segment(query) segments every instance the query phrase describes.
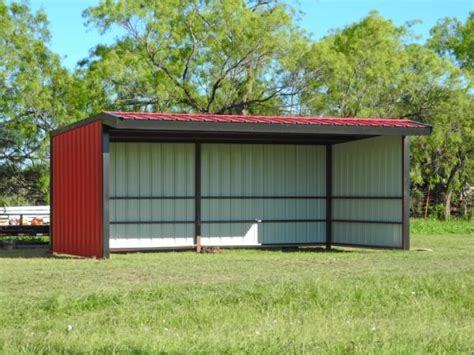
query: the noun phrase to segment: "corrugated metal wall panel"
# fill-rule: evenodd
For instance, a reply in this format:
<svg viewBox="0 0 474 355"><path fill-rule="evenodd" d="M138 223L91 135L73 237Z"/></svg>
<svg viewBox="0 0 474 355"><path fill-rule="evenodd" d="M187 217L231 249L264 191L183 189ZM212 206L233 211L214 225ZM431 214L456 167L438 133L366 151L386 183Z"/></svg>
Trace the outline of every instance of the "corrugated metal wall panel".
<svg viewBox="0 0 474 355"><path fill-rule="evenodd" d="M304 243L308 244L315 243L325 243L326 222L307 222L301 223L289 222L287 223L263 223L261 227L261 244L279 244Z"/></svg>
<svg viewBox="0 0 474 355"><path fill-rule="evenodd" d="M300 145L274 145L252 144L202 144L202 196L295 196L325 195L325 150L323 146Z"/></svg>
<svg viewBox="0 0 474 355"><path fill-rule="evenodd" d="M337 144L333 146L333 196L391 196L398 197L402 195L401 174L402 159L401 150L401 136L384 136L382 137L370 138L342 144Z"/></svg>
<svg viewBox="0 0 474 355"><path fill-rule="evenodd" d="M254 220L297 219L325 219L325 200L321 199L287 199L283 198L275 199L224 199L202 199L202 221Z"/></svg>
<svg viewBox="0 0 474 355"><path fill-rule="evenodd" d="M110 249L127 248L171 247L178 246L192 246L194 239L194 225L190 223L149 223L153 222L192 222L194 218L194 144L168 143L110 143L110 210L111 230ZM148 222L144 223L118 224L121 222ZM172 199L168 197L181 197Z"/></svg>
<svg viewBox="0 0 474 355"><path fill-rule="evenodd" d="M52 215L53 252L90 257L103 257L103 216L102 193L102 122L93 122L70 130L52 137L52 202L53 206Z"/></svg>
<svg viewBox="0 0 474 355"><path fill-rule="evenodd" d="M349 220L360 220L385 221L400 222L402 218L402 200L381 200L377 199L371 200L343 199L333 199L333 219Z"/></svg>
<svg viewBox="0 0 474 355"><path fill-rule="evenodd" d="M142 197L185 196L194 197L194 145L178 143L110 143L110 197Z"/></svg>
<svg viewBox="0 0 474 355"><path fill-rule="evenodd" d="M333 146L333 196L356 197L379 197L375 199L333 199L332 217L334 220L379 221L402 223L402 139L398 136L385 136L356 141ZM350 223L333 221L333 239L334 243L340 243L394 247L401 247L402 239L402 228L399 224ZM380 197L395 197L400 199L380 199Z"/></svg>
<svg viewBox="0 0 474 355"><path fill-rule="evenodd" d="M401 236L402 226L394 224L372 224L354 223L338 222L333 224L333 228L334 244L349 244L367 246L390 247L397 248L401 248Z"/></svg>
<svg viewBox="0 0 474 355"><path fill-rule="evenodd" d="M163 224L155 223L157 224L112 224L110 230L111 236L113 236L110 241L110 248L113 249L157 248L162 247L166 248L192 246L193 242L194 225L181 223Z"/></svg>
<svg viewBox="0 0 474 355"><path fill-rule="evenodd" d="M325 222L291 222L273 223L269 220L325 219L325 199L271 198L267 197L302 196L325 196L325 148L320 146L298 145L228 144L202 144L202 245L241 245L285 243L289 244L298 242L321 243L325 240ZM227 221L235 221L230 223L205 223L205 221ZM247 196L252 198L245 199L238 198L230 199L225 196L238 197ZM262 223L253 223L252 220L262 220ZM222 198L205 199L210 196ZM236 223L243 220L250 222L244 223ZM262 196L268 198L254 198Z"/></svg>

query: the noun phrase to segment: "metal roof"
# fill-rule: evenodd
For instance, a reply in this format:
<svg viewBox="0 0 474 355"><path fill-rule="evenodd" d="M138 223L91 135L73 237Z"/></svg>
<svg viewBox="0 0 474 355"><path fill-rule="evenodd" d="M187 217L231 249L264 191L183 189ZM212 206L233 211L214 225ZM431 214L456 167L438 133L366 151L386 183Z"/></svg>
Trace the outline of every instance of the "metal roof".
<svg viewBox="0 0 474 355"><path fill-rule="evenodd" d="M107 111L104 113L126 120L147 120L170 121L207 122L230 123L240 123L253 124L257 123L270 124L286 124L309 125L349 126L386 127L400 127L423 128L427 126L418 122L405 119L371 118L348 118L318 117L286 116L265 116L243 115L228 115L206 114L161 113Z"/></svg>
<svg viewBox="0 0 474 355"><path fill-rule="evenodd" d="M343 118L284 116L225 115L205 114L162 113L105 111L89 118L69 125L56 130L51 133L53 136L91 122L100 120L106 126L117 136L130 137L144 131L149 136L169 135L174 134L187 135L204 140L213 138L218 139L231 135L245 136L250 139L256 139L265 136L267 140L272 137L279 141L284 139L291 138L301 139L304 135L309 141L325 138L335 138L334 143L354 139L360 139L372 136L385 135L399 135L403 136L416 135L427 135L431 133L431 126L421 123L405 119L371 118Z"/></svg>

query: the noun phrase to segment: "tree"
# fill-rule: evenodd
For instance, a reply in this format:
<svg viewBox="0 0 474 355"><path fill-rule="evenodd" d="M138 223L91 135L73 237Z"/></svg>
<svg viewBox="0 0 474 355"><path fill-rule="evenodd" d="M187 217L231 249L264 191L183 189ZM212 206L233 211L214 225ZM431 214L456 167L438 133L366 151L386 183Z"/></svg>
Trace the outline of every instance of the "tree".
<svg viewBox="0 0 474 355"><path fill-rule="evenodd" d="M302 104L308 113L329 116L352 117L376 116L381 117L396 117L398 113L396 105L401 93L401 76L407 64L407 55L401 40L407 28L394 26L392 22L385 19L376 12L372 12L369 16L359 22L334 32L318 42L313 43L311 49L301 60L300 65L303 71L304 81L302 92Z"/></svg>
<svg viewBox="0 0 474 355"><path fill-rule="evenodd" d="M474 12L471 12L464 24L456 18L445 18L439 21L437 25L431 30L431 37L429 41L429 46L437 51L440 55L449 57L450 58L461 67L470 71L474 70Z"/></svg>
<svg viewBox="0 0 474 355"><path fill-rule="evenodd" d="M44 202L45 195L36 193L47 189L47 179L42 178L45 174L48 155L48 142L47 135L50 130L73 119L74 115L66 101L68 97L67 89L71 79L69 73L61 67L59 57L48 50L46 44L49 38L46 15L40 12L33 14L25 3L12 2L9 6L0 1L0 71L0 179L2 198L13 202L15 198L7 198L6 194L15 194L19 201Z"/></svg>
<svg viewBox="0 0 474 355"><path fill-rule="evenodd" d="M420 44L411 44L407 42L408 27L397 27L377 13L371 13L368 17L359 22L337 31L313 44L310 51L301 59L304 83L301 89L302 104L306 112L313 115L363 117L391 117L408 118L434 125L433 135L426 137L414 138L412 146L412 193L428 189L440 196L444 205L444 216L449 217L453 195L461 193L464 186L469 182L473 149L473 101L469 77L449 61L442 58L432 49Z"/></svg>
<svg viewBox="0 0 474 355"><path fill-rule="evenodd" d="M118 108L140 110L208 112L219 113L248 113L279 112L285 109L290 97L294 95L291 84L294 79L289 68L295 65L298 54L306 46L301 33L294 25L290 11L287 6L273 1L246 2L242 0L226 0L158 1L133 0L129 1L103 1L97 6L89 8L85 13L88 23L97 26L102 32L118 25L125 34L111 46L98 46L91 57L81 63L90 79L100 83L109 105Z"/></svg>

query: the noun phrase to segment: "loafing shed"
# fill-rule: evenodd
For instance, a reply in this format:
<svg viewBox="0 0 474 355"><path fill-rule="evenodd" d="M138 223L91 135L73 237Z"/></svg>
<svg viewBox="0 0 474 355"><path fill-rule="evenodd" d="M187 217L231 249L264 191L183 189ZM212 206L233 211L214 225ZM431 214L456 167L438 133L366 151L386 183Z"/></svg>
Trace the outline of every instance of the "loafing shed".
<svg viewBox="0 0 474 355"><path fill-rule="evenodd" d="M52 250L57 253L102 258L114 251L193 248L197 246L254 247L324 245L329 248L333 245L409 249L409 135L430 135L431 127L411 120L249 116L229 115L104 112L51 133L51 236Z"/></svg>

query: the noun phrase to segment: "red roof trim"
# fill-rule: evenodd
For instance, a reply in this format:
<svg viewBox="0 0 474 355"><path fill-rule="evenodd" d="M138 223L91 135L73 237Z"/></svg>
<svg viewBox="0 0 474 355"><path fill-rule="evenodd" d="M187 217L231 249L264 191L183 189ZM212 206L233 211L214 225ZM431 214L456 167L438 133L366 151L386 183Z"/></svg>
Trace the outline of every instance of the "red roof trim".
<svg viewBox="0 0 474 355"><path fill-rule="evenodd" d="M287 124L310 125L347 126L396 127L422 128L427 126L418 122L405 119L375 118L344 118L285 116L263 116L200 114L162 113L132 112L120 112L116 111L112 112L104 112L125 120L147 120L170 121L205 122L234 123L250 123Z"/></svg>

